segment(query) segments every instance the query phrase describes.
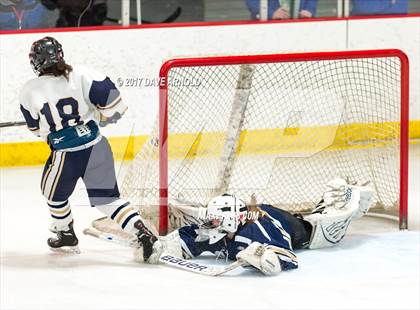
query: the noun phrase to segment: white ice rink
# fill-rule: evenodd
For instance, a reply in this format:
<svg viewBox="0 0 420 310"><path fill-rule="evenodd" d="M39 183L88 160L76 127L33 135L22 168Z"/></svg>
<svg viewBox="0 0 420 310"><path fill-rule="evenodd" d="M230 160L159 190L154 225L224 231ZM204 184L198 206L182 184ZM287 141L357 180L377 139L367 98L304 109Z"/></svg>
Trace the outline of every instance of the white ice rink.
<svg viewBox="0 0 420 310"><path fill-rule="evenodd" d="M45 242L50 235L48 229L50 222L49 213L39 189L42 168L0 169L1 185L0 217L1 281L0 309L237 309L420 309L420 233L419 229L420 185L419 179L420 165L420 145L411 145L409 197L411 230L407 231L398 231L396 223L388 220L366 217L352 223L349 234L336 248L298 252L299 269L268 278L250 270L238 270L219 278L207 277L161 266L142 265L134 263L129 250L85 236L81 232L94 219L101 215L98 211L89 207L86 202L86 195L79 188L71 200L76 232L80 240L81 255L62 255L50 253ZM208 262L221 265L225 262L204 258Z"/></svg>

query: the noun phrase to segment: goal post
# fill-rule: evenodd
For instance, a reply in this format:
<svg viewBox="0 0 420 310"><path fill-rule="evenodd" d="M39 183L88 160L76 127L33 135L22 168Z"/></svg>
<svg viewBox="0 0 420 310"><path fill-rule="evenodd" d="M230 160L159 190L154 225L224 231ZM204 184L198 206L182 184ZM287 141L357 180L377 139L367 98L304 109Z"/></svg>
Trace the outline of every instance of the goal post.
<svg viewBox="0 0 420 310"><path fill-rule="evenodd" d="M164 63L160 71L159 114L157 122L149 140L136 157L123 183L123 192L128 199L134 199L141 207L159 204L159 234L166 234L168 230L168 212L170 204L190 200L204 205L214 195L229 191L247 200L251 193L256 193L259 200L293 212L309 212L321 196L323 188L330 179L336 177L348 178L352 181L370 181L375 191L375 207L398 215L400 229L407 229L408 203L408 149L409 65L407 56L399 49L304 53L191 58L173 59Z"/></svg>

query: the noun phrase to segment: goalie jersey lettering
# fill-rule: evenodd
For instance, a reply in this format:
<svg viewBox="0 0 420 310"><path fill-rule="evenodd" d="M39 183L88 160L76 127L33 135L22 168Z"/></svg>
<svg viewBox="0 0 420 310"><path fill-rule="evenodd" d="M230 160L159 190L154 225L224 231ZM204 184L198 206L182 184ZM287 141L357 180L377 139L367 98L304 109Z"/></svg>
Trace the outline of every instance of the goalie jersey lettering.
<svg viewBox="0 0 420 310"><path fill-rule="evenodd" d="M238 253L246 248L253 242L257 242L272 246L278 257L279 258L282 270L294 269L298 267L297 259L292 249L291 236L290 238L289 227L286 218L275 208L269 205L262 205L260 208L268 214L252 223L246 224L237 231L233 239L224 238L216 243L211 244L206 240L201 242L200 230L197 225L186 226L179 229L179 233L181 240L182 249L186 257L195 257L207 251L217 255L226 255L230 260L235 260ZM278 252L274 249L279 248Z"/></svg>
<svg viewBox="0 0 420 310"><path fill-rule="evenodd" d="M120 93L111 80L106 76L91 69L83 67L74 67L73 71L69 73L69 78L68 82L63 76L44 75L31 80L26 83L21 92L20 99L20 108L29 129L35 134L46 140L49 134L70 127L87 123L92 120L98 124L100 117L99 112L105 116L110 117L116 112L124 112L126 107L121 101Z"/></svg>

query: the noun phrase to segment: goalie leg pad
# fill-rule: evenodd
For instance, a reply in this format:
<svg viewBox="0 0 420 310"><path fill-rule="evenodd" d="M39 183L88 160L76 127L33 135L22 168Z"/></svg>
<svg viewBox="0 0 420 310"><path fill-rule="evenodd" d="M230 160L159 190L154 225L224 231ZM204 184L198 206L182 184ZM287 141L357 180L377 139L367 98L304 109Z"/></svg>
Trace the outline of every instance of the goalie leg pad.
<svg viewBox="0 0 420 310"><path fill-rule="evenodd" d="M374 191L371 187L367 186L355 186L351 188L357 188L360 192L360 199L359 206L358 210L354 213L353 218L359 218L365 215L369 210L373 202Z"/></svg>
<svg viewBox="0 0 420 310"><path fill-rule="evenodd" d="M358 188L345 187L344 196L337 200L337 202L331 202L324 208L316 208L323 210L320 212L316 212L303 218L307 221L312 224L313 227L311 239L309 245L309 249L315 249L329 247L333 246L338 243L343 239L354 214L359 211L360 192Z"/></svg>
<svg viewBox="0 0 420 310"><path fill-rule="evenodd" d="M318 216L316 219L313 217L309 220L313 226L312 237L309 246L310 249L315 249L322 248L331 247L340 242L344 237L348 227L351 222L351 215L348 216L329 218Z"/></svg>

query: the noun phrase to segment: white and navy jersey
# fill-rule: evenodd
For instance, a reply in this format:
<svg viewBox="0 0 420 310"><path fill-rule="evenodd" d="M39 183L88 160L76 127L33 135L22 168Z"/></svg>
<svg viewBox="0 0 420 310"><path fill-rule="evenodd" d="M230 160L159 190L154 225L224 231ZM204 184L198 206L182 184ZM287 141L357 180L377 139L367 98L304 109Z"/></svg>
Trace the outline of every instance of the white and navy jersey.
<svg viewBox="0 0 420 310"><path fill-rule="evenodd" d="M271 248L276 252L280 262L282 270L294 269L298 267L297 258L293 251L291 237L289 231L289 227L286 218L273 207L268 205L263 205L259 207L268 214L254 222L244 225L235 235L233 241L229 242L227 249L229 258L234 259L237 253L243 250L254 241L275 247ZM277 247L279 251L274 250Z"/></svg>
<svg viewBox="0 0 420 310"><path fill-rule="evenodd" d="M99 112L107 117L113 116L115 112L124 112L127 107L122 103L120 93L111 80L106 76L91 69L77 65L69 74L68 80L63 76L44 75L31 80L24 85L20 94L20 108L28 127L32 132L46 140L49 134L68 127L87 123L92 120L98 123L100 116Z"/></svg>
<svg viewBox="0 0 420 310"><path fill-rule="evenodd" d="M288 219L284 214L277 209L269 205L261 205L260 208L268 214L252 223L247 224L239 228L232 240L225 238L211 245L208 241L199 241L199 229L197 225L186 226L179 229L179 234L181 238L181 245L185 257L195 257L207 251L219 255L223 252L230 260L235 260L238 253L246 248L253 242L258 242L262 244L270 245L277 254L283 271L284 270L293 269L298 267L297 260L292 248L292 242L289 230ZM277 247L279 251L274 250Z"/></svg>

